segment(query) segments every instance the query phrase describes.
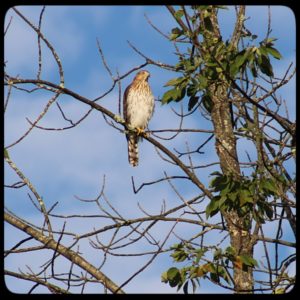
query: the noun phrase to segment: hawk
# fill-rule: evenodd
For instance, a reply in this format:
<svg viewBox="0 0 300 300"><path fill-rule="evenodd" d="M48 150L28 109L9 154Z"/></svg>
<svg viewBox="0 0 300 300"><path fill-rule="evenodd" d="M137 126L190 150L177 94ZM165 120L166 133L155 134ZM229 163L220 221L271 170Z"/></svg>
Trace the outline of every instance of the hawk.
<svg viewBox="0 0 300 300"><path fill-rule="evenodd" d="M129 163L133 166L137 166L139 161L138 152L138 146L139 136L144 130L148 125L148 123L153 114L154 108L154 97L152 93L151 89L148 83L148 78L150 77L150 73L146 70L142 70L137 73L132 82L126 89L124 93L123 102L123 113L125 121L128 127L136 130L138 132L130 131L126 134L126 138L128 143L128 157Z"/></svg>

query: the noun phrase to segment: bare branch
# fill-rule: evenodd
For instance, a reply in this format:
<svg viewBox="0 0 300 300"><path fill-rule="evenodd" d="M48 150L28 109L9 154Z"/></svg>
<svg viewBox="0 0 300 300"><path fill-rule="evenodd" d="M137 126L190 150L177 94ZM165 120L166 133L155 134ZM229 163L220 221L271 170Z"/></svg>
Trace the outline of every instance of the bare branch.
<svg viewBox="0 0 300 300"><path fill-rule="evenodd" d="M132 49L141 56L145 59L147 64L152 64L168 70L175 71L175 67L171 65L166 64L158 61L155 61L151 59L145 55L140 51L129 41L127 41L127 42Z"/></svg>
<svg viewBox="0 0 300 300"><path fill-rule="evenodd" d="M42 69L42 58L41 45L40 40L41 42L41 37L42 36L38 35L38 62L39 66L38 68L37 79L40 79L40 77ZM40 14L39 21L38 30L40 33L41 29L42 19L45 9L45 6L43 6L43 7Z"/></svg>
<svg viewBox="0 0 300 300"><path fill-rule="evenodd" d="M124 292L112 281L104 274L89 263L82 257L73 251L60 244L60 245L54 240L50 237L46 237L38 231L24 223L20 220L5 212L4 218L6 222L19 229L25 232L29 235L43 244L48 248L53 250L57 249L57 252L66 258L85 270L92 275L111 291L114 293L124 294Z"/></svg>
<svg viewBox="0 0 300 300"><path fill-rule="evenodd" d="M42 285L48 288L50 292L57 294L71 294L68 291L60 287L43 280L39 279L37 276L31 275L27 275L13 272L8 270L4 270L4 274L8 276L10 276L21 279L26 280L37 283L37 285ZM31 291L33 290L32 288Z"/></svg>
<svg viewBox="0 0 300 300"><path fill-rule="evenodd" d="M43 214L48 227L48 232L50 237L53 237L52 228L45 206L44 202L42 198L37 192L33 185L31 183L24 175L19 169L16 165L10 158L6 156L5 159L5 160L20 178L29 188L33 193L38 201L39 204L41 208L41 210Z"/></svg>
<svg viewBox="0 0 300 300"><path fill-rule="evenodd" d="M60 77L60 86L63 87L64 87L64 74L62 66L61 61L54 48L50 43L44 36L40 31L40 30L33 25L27 18L14 7L12 9L30 26L45 43L49 49L52 53L55 60L58 66Z"/></svg>

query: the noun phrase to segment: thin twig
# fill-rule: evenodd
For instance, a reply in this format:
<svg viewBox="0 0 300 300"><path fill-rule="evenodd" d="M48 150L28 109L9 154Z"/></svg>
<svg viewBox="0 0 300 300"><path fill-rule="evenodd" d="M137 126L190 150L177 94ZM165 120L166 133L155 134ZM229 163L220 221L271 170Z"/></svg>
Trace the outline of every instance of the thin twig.
<svg viewBox="0 0 300 300"><path fill-rule="evenodd" d="M29 188L35 196L40 206L42 212L44 216L48 229L49 237L52 238L53 236L52 228L47 212L43 199L39 195L34 187L28 179L28 178L24 176L24 175L16 165L10 158L6 156L5 159L5 160L15 172Z"/></svg>
<svg viewBox="0 0 300 300"><path fill-rule="evenodd" d="M39 30L39 29L34 26L25 16L16 9L16 7L11 8L30 26L45 43L50 50L58 66L60 78L60 86L63 87L64 87L64 75L63 68L61 62L61 61L54 48L50 43Z"/></svg>
<svg viewBox="0 0 300 300"><path fill-rule="evenodd" d="M42 57L41 46L41 42L40 44L41 38L39 34L38 36L38 63L39 67L38 68L37 79L40 79L40 77L42 69ZM43 7L40 14L39 21L38 30L40 33L41 29L42 19L45 9L45 6L43 6Z"/></svg>
<svg viewBox="0 0 300 300"><path fill-rule="evenodd" d="M28 121L30 122L31 126L21 137L11 144L6 147L6 149L7 149L14 146L23 140L31 131L36 125L46 114L52 104L56 101L60 94L61 93L56 93L47 103L43 110L39 115L35 121L33 122Z"/></svg>

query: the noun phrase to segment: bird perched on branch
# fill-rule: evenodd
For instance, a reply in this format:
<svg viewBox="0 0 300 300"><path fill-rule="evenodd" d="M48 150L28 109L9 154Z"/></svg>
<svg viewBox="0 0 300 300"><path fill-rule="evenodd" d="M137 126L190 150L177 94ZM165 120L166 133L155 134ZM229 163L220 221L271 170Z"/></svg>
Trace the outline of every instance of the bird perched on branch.
<svg viewBox="0 0 300 300"><path fill-rule="evenodd" d="M123 113L125 121L127 125L130 129L126 134L128 145L128 157L129 163L133 166L137 166L139 161L138 150L138 145L139 137L145 134L144 131L148 125L149 121L153 114L154 108L154 97L148 82L150 75L149 71L142 70L137 73L132 82L126 89L124 93L123 102Z"/></svg>

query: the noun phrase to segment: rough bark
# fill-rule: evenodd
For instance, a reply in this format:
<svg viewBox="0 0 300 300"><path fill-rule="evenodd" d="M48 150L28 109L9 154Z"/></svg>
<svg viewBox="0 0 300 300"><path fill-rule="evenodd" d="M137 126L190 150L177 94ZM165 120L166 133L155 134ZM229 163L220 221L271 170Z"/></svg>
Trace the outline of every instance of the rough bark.
<svg viewBox="0 0 300 300"><path fill-rule="evenodd" d="M226 95L226 88L219 86L212 95L212 100L214 104L212 110L211 115L215 133L215 145L221 168L224 175L232 175L237 181L240 176L240 170L236 148L236 139L234 135L231 120L230 108L228 100L224 95ZM250 229L245 226L244 218L238 216L237 212L233 211L228 212L222 212L223 215L230 234L231 246L235 248L237 255L246 255L252 257L254 242L251 237ZM245 271L238 266L234 266L234 277L235 291L238 293L243 293L243 289L248 294L253 288L253 275L251 267Z"/></svg>
<svg viewBox="0 0 300 300"><path fill-rule="evenodd" d="M221 168L224 175L231 175L236 180L240 179L241 174L236 147L236 140L233 129L229 99L227 97L227 92L229 87L229 83L225 81L222 84L220 81L216 84L211 85L209 92L213 103L211 114L215 135L215 145L217 154L219 158ZM237 255L246 255L252 257L255 240L251 236L250 227L245 225L245 217L239 217L236 211L222 212L224 218L230 234L231 246L235 248ZM251 268L244 270L238 265L234 265L233 274L235 290L236 293L250 293L253 288L253 273ZM220 34L216 10L213 8L210 18L214 29L205 35L204 42L206 45L206 49L210 49L211 41L220 39ZM236 48L238 43L239 36L242 29L242 22L245 10L242 8L238 15L237 25L234 32L232 40L232 47Z"/></svg>

